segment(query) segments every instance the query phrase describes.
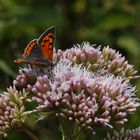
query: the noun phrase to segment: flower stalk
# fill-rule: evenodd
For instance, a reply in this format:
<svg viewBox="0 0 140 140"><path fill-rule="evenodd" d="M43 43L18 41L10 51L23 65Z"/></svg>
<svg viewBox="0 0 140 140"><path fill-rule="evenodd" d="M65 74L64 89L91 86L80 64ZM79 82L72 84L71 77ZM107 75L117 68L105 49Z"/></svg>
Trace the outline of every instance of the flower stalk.
<svg viewBox="0 0 140 140"><path fill-rule="evenodd" d="M39 140L35 134L35 133L32 132L32 130L29 125L25 123L22 127L21 130L22 131L27 135L33 140Z"/></svg>

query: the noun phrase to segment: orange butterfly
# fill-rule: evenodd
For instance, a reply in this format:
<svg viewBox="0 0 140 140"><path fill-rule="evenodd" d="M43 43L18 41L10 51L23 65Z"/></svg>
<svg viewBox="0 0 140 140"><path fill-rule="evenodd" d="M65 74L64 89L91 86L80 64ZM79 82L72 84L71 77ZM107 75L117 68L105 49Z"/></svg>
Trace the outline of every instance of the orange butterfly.
<svg viewBox="0 0 140 140"><path fill-rule="evenodd" d="M21 59L18 59L13 62L20 63L22 63L34 65L45 65L52 64L53 55L53 51L55 38L55 28L54 26L50 28L45 31L38 39L33 39L35 40L30 41L25 50L23 55Z"/></svg>

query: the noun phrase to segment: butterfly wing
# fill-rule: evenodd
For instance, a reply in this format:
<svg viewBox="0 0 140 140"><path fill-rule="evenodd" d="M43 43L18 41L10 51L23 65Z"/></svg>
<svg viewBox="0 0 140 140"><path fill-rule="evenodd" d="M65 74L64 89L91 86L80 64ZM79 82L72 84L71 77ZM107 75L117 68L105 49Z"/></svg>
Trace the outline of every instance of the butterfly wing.
<svg viewBox="0 0 140 140"><path fill-rule="evenodd" d="M37 58L41 57L41 55L42 53L37 44L37 39L33 39L35 40L30 41L26 48L25 49L24 53L22 58L20 59L15 60L16 63L32 63L30 62L34 63L32 62L36 61Z"/></svg>
<svg viewBox="0 0 140 140"><path fill-rule="evenodd" d="M38 45L41 49L42 53L42 57L45 59L50 60L48 61L52 61L53 57L53 52L55 37L55 27L54 26L50 28L41 35L37 41Z"/></svg>
<svg viewBox="0 0 140 140"><path fill-rule="evenodd" d="M53 52L54 45L55 33L55 27L51 27L40 36L39 39L35 39L31 41L30 41L25 50L22 58L14 61L14 62L19 63L33 64L38 65L46 65L51 64L52 66Z"/></svg>
<svg viewBox="0 0 140 140"><path fill-rule="evenodd" d="M31 54L36 52L33 52L33 50L37 49L38 45L37 47L37 39L33 39L35 40L30 41L25 49L23 56L25 58L32 57L30 56L34 54ZM36 53L36 54L37 54L38 53Z"/></svg>

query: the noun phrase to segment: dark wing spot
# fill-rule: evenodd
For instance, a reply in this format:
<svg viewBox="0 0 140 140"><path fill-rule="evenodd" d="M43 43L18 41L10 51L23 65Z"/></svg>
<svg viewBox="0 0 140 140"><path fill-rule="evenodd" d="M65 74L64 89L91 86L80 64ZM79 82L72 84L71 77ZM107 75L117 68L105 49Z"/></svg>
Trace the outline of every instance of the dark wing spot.
<svg viewBox="0 0 140 140"><path fill-rule="evenodd" d="M53 38L53 37L52 33L50 36L49 34L49 38Z"/></svg>
<svg viewBox="0 0 140 140"><path fill-rule="evenodd" d="M44 43L45 43L49 41L50 40L46 40L45 38Z"/></svg>
<svg viewBox="0 0 140 140"><path fill-rule="evenodd" d="M53 42L50 42L49 45L53 45Z"/></svg>
<svg viewBox="0 0 140 140"><path fill-rule="evenodd" d="M45 47L45 45L42 45L42 47Z"/></svg>

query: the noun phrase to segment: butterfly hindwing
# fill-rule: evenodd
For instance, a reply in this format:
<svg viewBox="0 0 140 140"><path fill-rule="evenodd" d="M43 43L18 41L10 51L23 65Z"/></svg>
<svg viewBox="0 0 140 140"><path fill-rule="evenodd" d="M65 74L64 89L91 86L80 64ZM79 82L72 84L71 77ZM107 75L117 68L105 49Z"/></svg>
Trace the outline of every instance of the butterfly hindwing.
<svg viewBox="0 0 140 140"><path fill-rule="evenodd" d="M41 35L38 40L38 45L40 46L42 53L42 57L47 59L51 61L52 61L53 55L54 42L55 38L55 27L52 27L50 28Z"/></svg>

